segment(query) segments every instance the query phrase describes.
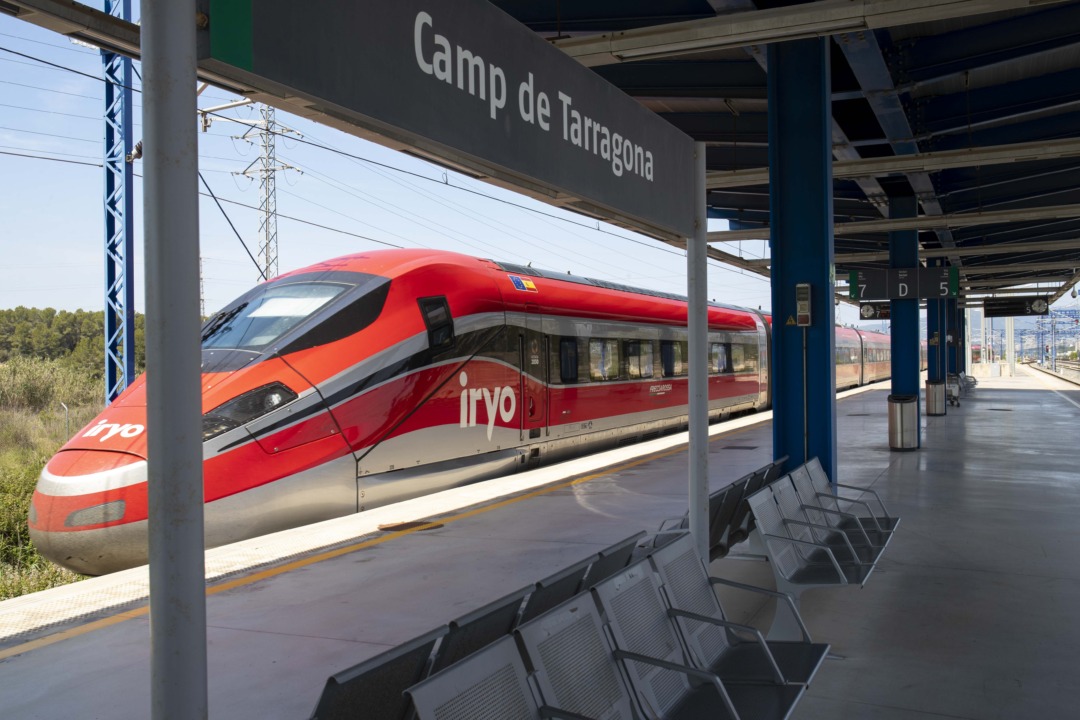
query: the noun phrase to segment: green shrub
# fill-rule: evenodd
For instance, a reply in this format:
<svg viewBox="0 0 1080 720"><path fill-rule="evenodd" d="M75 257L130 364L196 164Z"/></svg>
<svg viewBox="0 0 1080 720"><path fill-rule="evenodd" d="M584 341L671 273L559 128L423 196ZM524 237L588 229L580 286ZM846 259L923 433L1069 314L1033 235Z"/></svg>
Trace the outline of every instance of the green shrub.
<svg viewBox="0 0 1080 720"><path fill-rule="evenodd" d="M101 380L63 360L45 360L21 357L14 357L0 364L0 600L77 580L81 576L58 567L41 556L30 541L27 520L30 502L37 478L45 464L67 440L70 433L76 432L102 410L104 391ZM61 401L69 407L66 413L61 405Z"/></svg>

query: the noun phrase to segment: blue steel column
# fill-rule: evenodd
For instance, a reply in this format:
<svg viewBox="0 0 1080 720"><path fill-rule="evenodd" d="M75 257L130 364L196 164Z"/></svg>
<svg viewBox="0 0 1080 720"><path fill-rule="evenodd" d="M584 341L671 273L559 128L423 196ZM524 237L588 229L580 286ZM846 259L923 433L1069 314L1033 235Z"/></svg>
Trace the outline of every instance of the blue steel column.
<svg viewBox="0 0 1080 720"><path fill-rule="evenodd" d="M945 300L946 306L946 319L948 332L952 337L954 341L948 344L947 361L947 372L950 374L956 374L958 365L957 358L958 354L959 342L958 338L960 330L958 319L959 315L958 302L954 299ZM987 352L984 346L983 352Z"/></svg>
<svg viewBox="0 0 1080 720"><path fill-rule="evenodd" d="M927 299L927 339L928 343L927 354L927 380L934 382L945 381L942 359L944 355L945 339L945 331L942 321L942 317L944 306L944 301L935 299ZM928 261L930 267L940 267L943 263L939 260L932 260ZM933 344L936 334L937 344Z"/></svg>
<svg viewBox="0 0 1080 720"><path fill-rule="evenodd" d="M102 50L105 81L104 194L105 216L105 301L104 306L106 403L111 403L134 379L135 372L133 244L133 167L126 159L132 148L132 61L128 58ZM125 20L131 20L131 0L105 0L107 13Z"/></svg>
<svg viewBox="0 0 1080 720"><path fill-rule="evenodd" d="M890 336L891 354L892 393L899 395L912 395L916 397L916 433L917 447L921 446L921 405L919 399L919 301L915 287L910 287L911 299L891 300L890 317L891 332ZM918 233L915 229L889 232L889 268L916 268L918 264ZM912 218L917 215L917 200L913 194L889 196L890 219Z"/></svg>
<svg viewBox="0 0 1080 720"><path fill-rule="evenodd" d="M773 457L789 455L789 465L797 465L816 455L832 482L836 478L835 364L833 249L833 206L831 160L830 58L827 38L777 43L768 46L768 80L771 252L773 333ZM812 325L808 328L796 327L795 284L811 283Z"/></svg>

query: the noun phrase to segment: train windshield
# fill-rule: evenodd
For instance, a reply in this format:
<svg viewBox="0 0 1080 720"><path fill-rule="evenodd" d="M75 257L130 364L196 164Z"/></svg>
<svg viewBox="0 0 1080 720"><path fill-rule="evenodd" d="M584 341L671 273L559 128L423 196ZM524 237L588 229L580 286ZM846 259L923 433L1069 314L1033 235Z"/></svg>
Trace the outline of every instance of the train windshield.
<svg viewBox="0 0 1080 720"><path fill-rule="evenodd" d="M216 315L207 322L202 331L202 349L233 349L253 351L261 351L301 322L315 313L348 289L348 285L332 283L300 282L267 286L258 293Z"/></svg>

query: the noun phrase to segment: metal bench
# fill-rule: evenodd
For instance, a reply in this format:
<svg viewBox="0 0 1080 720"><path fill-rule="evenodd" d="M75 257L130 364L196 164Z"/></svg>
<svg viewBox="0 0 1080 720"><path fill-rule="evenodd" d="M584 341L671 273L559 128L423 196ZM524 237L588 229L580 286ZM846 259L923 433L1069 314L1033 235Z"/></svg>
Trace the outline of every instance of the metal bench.
<svg viewBox="0 0 1080 720"><path fill-rule="evenodd" d="M811 522L821 525L825 525L837 531L845 533L853 545L884 549L892 539L892 532L878 529L870 523L871 527L866 527L858 516L838 509L837 497L831 493L819 493L814 485L806 466L802 466L792 471L789 476L803 505L803 509Z"/></svg>
<svg viewBox="0 0 1080 720"><path fill-rule="evenodd" d="M551 609L574 596L582 589L584 579L591 565L599 559L599 555L593 555L558 572L536 583L535 588L529 596L521 613L519 623L525 623Z"/></svg>
<svg viewBox="0 0 1080 720"><path fill-rule="evenodd" d="M449 623L449 629L437 648L431 672L436 673L474 652L510 634L516 624L523 599L530 590L531 586L520 589L463 616Z"/></svg>
<svg viewBox="0 0 1080 720"><path fill-rule="evenodd" d="M796 490L790 475L783 477L771 486L776 501L789 536L794 538L818 543L830 548L840 562L848 563L874 565L884 547L871 543L868 537L859 537L857 533L850 535L845 531L827 525L821 516L825 514L821 508L804 504ZM812 519L811 512L816 516Z"/></svg>
<svg viewBox="0 0 1080 720"><path fill-rule="evenodd" d="M310 720L341 720L362 717L372 720L404 720L409 715L409 702L404 693L406 689L420 681L428 673L432 651L437 641L448 632L447 625L437 629L340 672L328 679Z"/></svg>
<svg viewBox="0 0 1080 720"><path fill-rule="evenodd" d="M684 642L672 617L680 613L668 609L661 598L657 579L648 563L642 562L628 568L593 588L593 592L605 615L615 650L614 655L622 664L646 717L658 716L674 718L723 717L717 710L726 710L726 717L762 720L786 720L805 690L805 686L784 683L780 671L773 666L770 674L750 682L736 681L692 665L684 649ZM692 677L706 682L698 685L690 681Z"/></svg>
<svg viewBox="0 0 1080 720"><path fill-rule="evenodd" d="M407 690L421 720L540 720L544 718L564 718L568 720L587 720L581 716L570 714L560 714L551 708L542 708L534 696L529 684L527 671L512 636L507 636Z"/></svg>
<svg viewBox="0 0 1080 720"><path fill-rule="evenodd" d="M609 641L605 636L602 622L591 593L585 592L532 621L521 625L516 632L528 664L534 671L534 680L539 694L546 705L584 717L632 719L636 717L631 693L622 676Z"/></svg>
<svg viewBox="0 0 1080 720"><path fill-rule="evenodd" d="M661 591L678 623L695 666L710 670L725 679L747 682L771 679L776 671L785 682L809 685L829 651L829 644L813 642L790 596L782 593L710 576L697 553L691 537L685 536L652 554L651 561L662 583ZM776 613L790 612L793 620L802 630L802 639L795 641L766 641L756 628L729 622L714 590L714 585L724 585L772 597L777 601Z"/></svg>
<svg viewBox="0 0 1080 720"><path fill-rule="evenodd" d="M789 456L784 455L757 471L745 487L744 496L731 523L728 542L728 548L738 543L746 541L754 529L754 519L747 501L749 497L778 478Z"/></svg>
<svg viewBox="0 0 1080 720"><path fill-rule="evenodd" d="M639 543L646 535L645 531L640 531L600 551L596 560L591 564L582 584L582 590L601 581L622 569L629 563Z"/></svg>
<svg viewBox="0 0 1080 720"><path fill-rule="evenodd" d="M790 595L798 608L801 593L812 588L852 585L862 586L869 577L875 565L847 561L841 562L828 545L790 535L771 486L762 489L749 498L749 503L757 524L757 532L772 568L777 590ZM767 638L780 640L797 639L801 636L801 629L791 623L785 614L776 614Z"/></svg>
<svg viewBox="0 0 1080 720"><path fill-rule="evenodd" d="M890 514L878 493L872 489L830 482L816 456L806 463L805 468L822 506L838 511L851 512L851 507L863 508L864 513L856 515L858 523L868 531L891 534L899 525L900 518ZM858 499L839 494L842 489L860 493ZM871 498L873 503L867 502ZM845 508L841 503L847 504Z"/></svg>

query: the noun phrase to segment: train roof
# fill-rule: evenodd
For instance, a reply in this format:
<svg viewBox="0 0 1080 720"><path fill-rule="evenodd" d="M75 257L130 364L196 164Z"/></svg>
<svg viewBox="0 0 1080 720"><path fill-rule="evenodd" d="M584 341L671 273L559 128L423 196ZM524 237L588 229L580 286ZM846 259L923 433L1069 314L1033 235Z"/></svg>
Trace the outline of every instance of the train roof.
<svg viewBox="0 0 1080 720"><path fill-rule="evenodd" d="M607 289L688 303L687 296L674 293L641 288L608 281L562 273L494 260L489 260L505 271L516 274L547 279L564 281ZM734 305L709 301L708 306L713 308L756 313L760 311Z"/></svg>

